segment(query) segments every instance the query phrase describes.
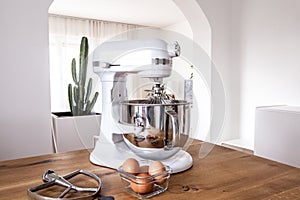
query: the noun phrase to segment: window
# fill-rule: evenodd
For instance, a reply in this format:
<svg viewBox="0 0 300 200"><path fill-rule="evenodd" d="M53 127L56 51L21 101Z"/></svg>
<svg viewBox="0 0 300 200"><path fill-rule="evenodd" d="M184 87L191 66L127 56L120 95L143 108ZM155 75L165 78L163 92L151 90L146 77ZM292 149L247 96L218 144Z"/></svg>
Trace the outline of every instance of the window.
<svg viewBox="0 0 300 200"><path fill-rule="evenodd" d="M53 15L49 15L49 30L50 74L51 100L51 112L62 112L69 111L68 96L68 84L73 83L71 73L71 61L74 57L78 62L80 43L82 36L86 36L89 41L89 54L91 54L96 47L102 42L119 34L142 27L142 26L96 20ZM88 68L88 73L93 79L93 86L96 86L94 90L99 90L100 88L99 78L93 72L90 61ZM101 104L96 104L95 109L98 113L101 109ZM127 37L122 39L128 39L129 35L122 34L122 37ZM101 91L99 97L101 99Z"/></svg>

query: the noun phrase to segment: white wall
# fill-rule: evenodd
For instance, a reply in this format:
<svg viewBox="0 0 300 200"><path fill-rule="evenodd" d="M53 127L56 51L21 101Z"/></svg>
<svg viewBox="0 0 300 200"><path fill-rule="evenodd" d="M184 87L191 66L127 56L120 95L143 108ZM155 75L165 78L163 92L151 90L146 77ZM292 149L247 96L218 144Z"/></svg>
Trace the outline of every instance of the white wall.
<svg viewBox="0 0 300 200"><path fill-rule="evenodd" d="M191 130L190 137L198 139L205 140L209 129L210 121L210 110L206 110L206 108L210 108L210 104L209 97L210 97L209 90L206 86L204 81L200 75L194 70L190 67L192 60L187 60L180 58L174 58L172 62L174 71L172 73L173 76L169 79L172 81L167 81L167 86L171 87L180 87L180 90L178 90L179 95L177 94L175 95L177 99L184 99L184 83L182 80L179 84L177 81L178 77L174 76L174 72L178 72L176 74L181 76L185 80L189 80L192 72L193 74L193 106L191 116ZM163 28L172 31L179 33L183 35L192 41L193 41L193 32L188 21L186 20ZM185 52L185 49L181 46L181 50ZM203 99L207 100L206 103ZM181 43L178 44L182 45Z"/></svg>
<svg viewBox="0 0 300 200"><path fill-rule="evenodd" d="M212 58L218 69L222 77L225 89L226 99L226 117L221 141L233 139L240 139L244 141L244 145L249 148L253 148L255 120L255 107L259 106L281 104L300 105L300 94L299 90L300 80L300 66L300 53L299 49L300 45L300 25L299 21L300 15L300 1L296 0L197 0L206 15L212 28Z"/></svg>
<svg viewBox="0 0 300 200"><path fill-rule="evenodd" d="M0 25L1 29L0 34L0 53L1 57L0 70L1 77L0 82L1 93L0 108L0 160L12 159L22 157L50 153L52 152L50 125L51 118L50 105L49 75L48 54L48 7L52 0L26 0L0 0Z"/></svg>
<svg viewBox="0 0 300 200"><path fill-rule="evenodd" d="M205 14L197 1L198 0L188 0L184 1L180 0L173 0L173 1L178 7L182 12L185 17L192 32L193 40L201 46L206 52L210 57L211 54L211 29L210 24ZM179 26L178 24L183 24L179 22L176 26L178 30L181 29L182 25ZM188 34L186 30L185 33L187 36L192 34Z"/></svg>
<svg viewBox="0 0 300 200"><path fill-rule="evenodd" d="M211 39L212 43L211 48L211 56L214 66L220 75L224 86L225 98L225 117L222 130L218 139L218 143L219 142L232 139L239 137L239 68L232 64L233 59L231 57L232 45L231 41L232 33L231 26L232 28L232 19L231 0L197 0L201 8L205 14L211 27ZM212 79L212 84L214 81Z"/></svg>
<svg viewBox="0 0 300 200"><path fill-rule="evenodd" d="M300 105L300 0L249 0L245 1L234 0L236 6L235 10L240 10L238 24L235 29L240 34L236 35L237 43L237 47L241 80L241 88L240 92L241 96L241 127L240 129L241 137L249 141L254 141L255 109L258 106L282 104L296 105Z"/></svg>
<svg viewBox="0 0 300 200"><path fill-rule="evenodd" d="M206 60L207 68L209 71L199 71L206 68L203 66L196 66L197 63L192 63L196 60L185 60L180 57L173 60L173 67L174 71L181 75L185 80L190 79L191 73L192 71L193 75L193 105L191 119L191 131L190 135L191 137L205 141L210 141L210 136L209 132L211 115L211 103L210 82L210 63L209 58L211 54L211 30L207 20L201 9L195 1L189 1L188 6L181 1L175 1L188 20L182 21L164 28L181 34L185 36L194 42L199 44L204 52L194 52L199 57L203 56L202 60ZM193 64L198 70L189 68ZM181 47L183 51L188 51L190 50L184 49L184 45ZM181 89L180 93L182 94L185 92ZM204 76L208 77L205 81ZM196 15L200 18L195 18ZM204 57L203 54L208 54ZM192 12L198 12L196 14Z"/></svg>
<svg viewBox="0 0 300 200"><path fill-rule="evenodd" d="M166 27L163 27L163 29L164 29L176 32L181 34L191 39L193 39L193 32L188 21L186 20L184 21L182 21L175 24L170 25Z"/></svg>

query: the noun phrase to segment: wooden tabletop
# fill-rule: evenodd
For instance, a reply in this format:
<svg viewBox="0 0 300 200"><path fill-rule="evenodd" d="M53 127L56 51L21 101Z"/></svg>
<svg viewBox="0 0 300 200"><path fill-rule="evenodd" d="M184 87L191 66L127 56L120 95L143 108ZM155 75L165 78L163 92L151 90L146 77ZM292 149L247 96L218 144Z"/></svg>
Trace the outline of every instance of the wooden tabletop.
<svg viewBox="0 0 300 200"><path fill-rule="evenodd" d="M214 146L208 155L204 156L203 151L204 143L198 141L194 141L187 150L192 155L194 162L192 168L182 173L171 175L169 187L166 192L154 197L153 199L191 200L198 199L236 199L240 200L245 199L253 200L262 199L300 199L300 169L289 166L220 146ZM137 199L123 190L121 181L118 173L114 170L93 165L89 161L89 150L81 150L72 152L54 154L28 158L0 162L0 200L30 199L27 195L27 189L42 183L41 176L47 169L52 169L58 174L62 175L67 174L78 169L83 169L94 173L101 178L103 184L101 194L106 195L113 196L118 200Z"/></svg>

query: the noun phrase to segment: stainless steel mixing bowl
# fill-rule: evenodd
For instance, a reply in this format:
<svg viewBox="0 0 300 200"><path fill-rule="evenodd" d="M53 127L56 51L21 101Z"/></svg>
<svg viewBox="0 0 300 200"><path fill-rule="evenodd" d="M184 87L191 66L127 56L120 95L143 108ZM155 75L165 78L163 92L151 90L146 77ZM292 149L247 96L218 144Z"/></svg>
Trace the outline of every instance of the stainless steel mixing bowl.
<svg viewBox="0 0 300 200"><path fill-rule="evenodd" d="M132 131L124 132L124 139L128 147L135 153L141 157L149 159L158 159L162 160L170 157L180 150L188 140L190 131L190 104L185 101L175 100L171 100L161 103L154 103L144 99L142 100L132 100L120 102L120 124L132 127ZM139 132L134 131L139 126Z"/></svg>

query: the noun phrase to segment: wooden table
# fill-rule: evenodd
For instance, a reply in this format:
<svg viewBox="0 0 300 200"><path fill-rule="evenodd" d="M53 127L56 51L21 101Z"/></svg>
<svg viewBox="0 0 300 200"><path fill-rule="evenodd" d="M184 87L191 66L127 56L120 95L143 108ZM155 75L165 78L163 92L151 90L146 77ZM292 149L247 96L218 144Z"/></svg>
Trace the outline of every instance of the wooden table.
<svg viewBox="0 0 300 200"><path fill-rule="evenodd" d="M153 199L184 200L188 199L192 200L197 199L247 199L251 200L264 199L300 199L300 169L292 167L227 148L219 146L215 146L205 158L199 158L203 153L202 149L199 155L199 149L204 147L203 143L199 141L194 141L187 150L192 156L194 160L194 165L190 170L180 173L171 176L169 187L167 191L153 198ZM103 185L101 193L104 195L111 195L118 199L136 199L122 189L122 185L118 173L114 170L93 165L89 161L89 150L82 150L71 152L47 155L35 157L0 162L0 200L30 199L27 195L27 189L42 183L41 176L47 169L54 169L58 174L63 175L79 169L84 169L94 173L102 179Z"/></svg>

